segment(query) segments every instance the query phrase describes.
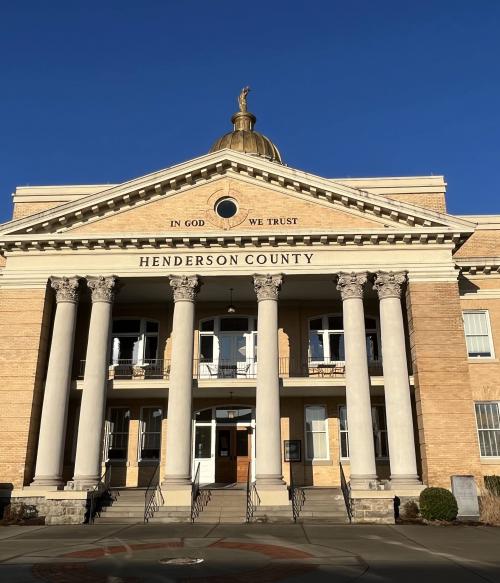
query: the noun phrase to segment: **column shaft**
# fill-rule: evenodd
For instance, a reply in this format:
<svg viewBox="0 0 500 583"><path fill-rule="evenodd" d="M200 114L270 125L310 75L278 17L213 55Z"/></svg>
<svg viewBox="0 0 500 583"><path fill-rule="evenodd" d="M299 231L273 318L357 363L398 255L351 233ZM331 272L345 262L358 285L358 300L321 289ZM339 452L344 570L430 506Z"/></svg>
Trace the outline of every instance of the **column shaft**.
<svg viewBox="0 0 500 583"><path fill-rule="evenodd" d="M71 376L77 309L79 278L52 278L51 285L56 291L56 308L45 388L40 427L35 476L31 486L58 487L63 485L62 479L63 461L67 419L68 404Z"/></svg>
<svg viewBox="0 0 500 583"><path fill-rule="evenodd" d="M86 489L92 487L98 482L101 475L101 459L109 363L110 337L112 317L112 307L117 279L113 277L100 277L96 279L89 279L87 283L92 292L92 307L87 348L84 379L80 413L73 485L74 489Z"/></svg>
<svg viewBox="0 0 500 583"><path fill-rule="evenodd" d="M187 487L191 484L192 417L192 393L193 371L195 298L200 284L196 276L187 277L183 276L171 277L170 283L173 289L174 297L174 304L170 382L168 405L166 458L166 473L163 483L167 490L171 489ZM172 505L168 499L167 504Z"/></svg>
<svg viewBox="0 0 500 583"><path fill-rule="evenodd" d="M367 279L366 273L340 273L337 287L341 292L343 303L343 317L346 372L346 398L350 468L350 480L352 489L367 489L372 481L377 479L375 460L370 393L370 384L367 357L363 299L363 286Z"/></svg>
<svg viewBox="0 0 500 583"><path fill-rule="evenodd" d="M401 287L406 278L404 273L388 273L378 272L374 287L378 291L380 302L381 337L387 423L391 474L391 482L398 485L403 484L419 484L417 473L412 414L405 342L404 326L400 299Z"/></svg>
<svg viewBox="0 0 500 583"><path fill-rule="evenodd" d="M284 484L282 473L281 452L281 426L279 384L278 320L278 295L282 280L281 276L268 276L254 276L254 282L258 300L258 353L256 395L256 477L257 487L280 486Z"/></svg>

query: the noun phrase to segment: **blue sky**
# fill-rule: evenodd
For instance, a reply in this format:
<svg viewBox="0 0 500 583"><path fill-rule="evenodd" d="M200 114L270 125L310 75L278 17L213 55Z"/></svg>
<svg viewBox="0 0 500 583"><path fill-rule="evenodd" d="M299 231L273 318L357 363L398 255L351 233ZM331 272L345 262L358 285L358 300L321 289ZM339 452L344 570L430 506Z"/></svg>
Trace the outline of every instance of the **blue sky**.
<svg viewBox="0 0 500 583"><path fill-rule="evenodd" d="M451 213L500 213L500 2L496 0L426 0L288 1L170 0L30 1L2 2L0 21L0 221L8 220L11 213L11 194L17 185L102 183L123 181L204 154L219 135L228 131L240 87L250 84L249 109L258 116L257 128L277 143L287 165L328 177L444 174L448 183L448 208Z"/></svg>

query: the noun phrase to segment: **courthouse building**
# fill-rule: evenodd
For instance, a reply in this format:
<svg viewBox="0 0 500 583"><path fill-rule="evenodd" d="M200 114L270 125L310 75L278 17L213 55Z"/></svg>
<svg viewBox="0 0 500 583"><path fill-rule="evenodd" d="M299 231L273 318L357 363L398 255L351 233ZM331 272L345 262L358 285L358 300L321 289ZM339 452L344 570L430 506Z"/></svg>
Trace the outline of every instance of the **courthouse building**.
<svg viewBox="0 0 500 583"><path fill-rule="evenodd" d="M244 519L298 517L317 492L325 494L322 512L339 505L357 521L393 520L393 500L416 497L425 485L449 487L452 475L472 475L480 486L484 475L500 474L500 244L500 216L452 215L447 212L444 177L324 178L287 166L274 142L257 132L243 91L231 131L218 139L206 155L120 184L18 187L13 196L13 219L0 226L0 492L4 499L34 505L53 522L83 522L87 499L106 485L146 499L148 519L200 519L217 497L240 491L247 501Z"/></svg>

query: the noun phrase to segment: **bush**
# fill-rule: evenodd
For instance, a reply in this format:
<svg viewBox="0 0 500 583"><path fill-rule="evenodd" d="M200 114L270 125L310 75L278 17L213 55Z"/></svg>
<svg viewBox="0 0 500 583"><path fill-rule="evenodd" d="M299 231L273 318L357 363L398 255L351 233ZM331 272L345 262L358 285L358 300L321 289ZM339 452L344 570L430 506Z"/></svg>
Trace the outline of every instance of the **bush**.
<svg viewBox="0 0 500 583"><path fill-rule="evenodd" d="M419 517L419 508L417 504L414 500L409 500L403 504L401 515L403 518L410 519L415 519Z"/></svg>
<svg viewBox="0 0 500 583"><path fill-rule="evenodd" d="M487 488L481 488L479 501L480 511L480 518L482 522L493 525L500 526L500 491L498 494Z"/></svg>
<svg viewBox="0 0 500 583"><path fill-rule="evenodd" d="M484 476L484 482L486 489L492 493L497 496L500 496L500 476L494 475L490 475L492 476Z"/></svg>
<svg viewBox="0 0 500 583"><path fill-rule="evenodd" d="M439 520L452 521L456 519L458 512L458 507L457 502L454 496L448 489L432 487L423 490L420 495L420 512L423 518L430 520Z"/></svg>

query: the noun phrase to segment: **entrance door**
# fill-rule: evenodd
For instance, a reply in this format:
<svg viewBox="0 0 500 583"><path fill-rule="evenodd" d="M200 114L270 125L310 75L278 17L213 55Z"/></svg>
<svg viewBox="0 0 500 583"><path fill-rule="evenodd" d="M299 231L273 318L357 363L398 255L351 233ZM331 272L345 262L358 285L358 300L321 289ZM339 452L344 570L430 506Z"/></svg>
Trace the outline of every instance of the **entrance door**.
<svg viewBox="0 0 500 583"><path fill-rule="evenodd" d="M249 462L251 461L251 427L244 426L242 427L233 426L231 427L217 428L217 438L215 468L215 481L218 483L224 483L245 482L247 479Z"/></svg>

